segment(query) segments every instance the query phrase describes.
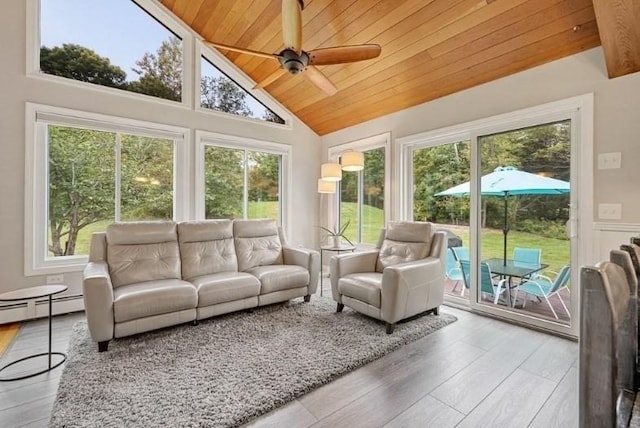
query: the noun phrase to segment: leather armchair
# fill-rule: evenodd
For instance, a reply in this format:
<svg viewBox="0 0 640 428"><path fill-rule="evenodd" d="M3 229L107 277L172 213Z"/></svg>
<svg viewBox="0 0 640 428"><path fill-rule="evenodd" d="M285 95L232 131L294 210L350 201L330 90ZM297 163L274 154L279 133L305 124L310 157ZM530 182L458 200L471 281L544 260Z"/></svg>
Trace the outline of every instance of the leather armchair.
<svg viewBox="0 0 640 428"><path fill-rule="evenodd" d="M331 282L333 299L337 302L337 312L341 312L345 305L361 313L386 322L388 335L393 332L396 322L427 311L433 311L436 315L444 297L445 263L447 241L445 232L435 232L431 223L419 222L391 222L386 229L382 230L376 250L333 256L330 263Z"/></svg>

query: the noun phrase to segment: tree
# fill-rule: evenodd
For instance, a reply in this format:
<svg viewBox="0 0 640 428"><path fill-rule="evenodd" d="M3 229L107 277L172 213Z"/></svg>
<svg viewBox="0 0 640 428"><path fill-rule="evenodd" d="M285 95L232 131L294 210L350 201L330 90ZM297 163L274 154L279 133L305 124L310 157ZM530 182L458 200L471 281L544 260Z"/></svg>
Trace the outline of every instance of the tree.
<svg viewBox="0 0 640 428"><path fill-rule="evenodd" d="M104 86L119 88L125 88L126 84L126 73L118 66L111 64L110 60L85 47L75 44L63 44L62 47L56 47L50 48L43 46L40 51L40 65L41 71L47 74L55 75L70 78L76 80L98 84Z"/></svg>
<svg viewBox="0 0 640 428"><path fill-rule="evenodd" d="M50 125L48 128L49 142L49 228L50 232L49 251L55 256L74 255L78 232L84 227L98 221L113 218L115 197L114 170L114 134L111 133ZM61 242L66 237L66 244Z"/></svg>
<svg viewBox="0 0 640 428"><path fill-rule="evenodd" d="M271 110L265 107L265 110L262 116L262 118L266 121L280 124L284 124L285 123L284 119L283 119Z"/></svg>
<svg viewBox="0 0 640 428"><path fill-rule="evenodd" d="M201 80L201 105L204 107L238 115L247 117L251 115L252 113L246 101L246 92L231 80L224 76L217 77L203 76Z"/></svg>
<svg viewBox="0 0 640 428"><path fill-rule="evenodd" d="M179 38L172 36L161 44L155 54L146 52L141 59L136 62L137 68L133 68L133 71L140 76L138 80L134 81L129 84L129 90L136 92L158 97L177 101L181 100L182 78L183 71L182 42Z"/></svg>

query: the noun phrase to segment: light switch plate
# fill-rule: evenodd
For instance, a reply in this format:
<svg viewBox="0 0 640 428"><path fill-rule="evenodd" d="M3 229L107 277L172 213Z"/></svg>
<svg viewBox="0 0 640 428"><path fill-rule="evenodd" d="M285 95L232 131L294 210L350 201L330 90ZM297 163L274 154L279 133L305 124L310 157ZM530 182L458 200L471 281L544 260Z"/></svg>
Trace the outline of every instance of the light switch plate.
<svg viewBox="0 0 640 428"><path fill-rule="evenodd" d="M621 152L612 152L610 153L602 153L598 155L598 170L607 169L617 169L621 168Z"/></svg>
<svg viewBox="0 0 640 428"><path fill-rule="evenodd" d="M598 204L598 216L600 219L613 220L617 220L621 219L621 211L622 209L621 204Z"/></svg>

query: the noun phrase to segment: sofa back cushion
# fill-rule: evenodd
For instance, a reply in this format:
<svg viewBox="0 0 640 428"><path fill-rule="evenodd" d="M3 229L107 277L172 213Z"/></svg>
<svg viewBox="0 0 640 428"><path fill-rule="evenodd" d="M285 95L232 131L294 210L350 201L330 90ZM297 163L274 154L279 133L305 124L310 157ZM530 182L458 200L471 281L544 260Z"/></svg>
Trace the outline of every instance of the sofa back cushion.
<svg viewBox="0 0 640 428"><path fill-rule="evenodd" d="M233 222L229 220L206 220L204 221L184 222L178 224L178 237L182 266L182 277L187 280L201 276L221 272L238 272L238 266L233 239Z"/></svg>
<svg viewBox="0 0 640 428"><path fill-rule="evenodd" d="M233 224L236 253L238 258L238 266L240 271L244 271L253 267L278 264L283 264L282 245L279 235L276 221L272 219L266 219L264 220L235 220Z"/></svg>
<svg viewBox="0 0 640 428"><path fill-rule="evenodd" d="M376 266L376 272L382 272L385 267L398 264L425 258L430 255L432 238L433 234L432 230L431 223L421 222L390 222L387 227L385 237L381 245Z"/></svg>
<svg viewBox="0 0 640 428"><path fill-rule="evenodd" d="M177 238L176 223L163 221L161 222L139 222L115 223L108 226L106 231L107 247L107 260L112 281L114 287L140 282L162 279L180 279L181 271L181 265Z"/></svg>

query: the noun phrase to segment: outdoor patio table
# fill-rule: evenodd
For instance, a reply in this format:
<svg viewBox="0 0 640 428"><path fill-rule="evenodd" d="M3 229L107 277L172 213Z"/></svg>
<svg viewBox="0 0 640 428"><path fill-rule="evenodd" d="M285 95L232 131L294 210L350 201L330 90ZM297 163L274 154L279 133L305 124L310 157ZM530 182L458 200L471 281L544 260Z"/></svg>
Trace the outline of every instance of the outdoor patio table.
<svg viewBox="0 0 640 428"><path fill-rule="evenodd" d="M514 306L516 302L511 302L512 277L520 278L524 278L528 277L532 274L548 267L548 264L539 264L525 263L510 259L496 258L491 258L483 261L487 263L492 273L504 277L508 277L508 285L507 289L508 303L509 306Z"/></svg>

